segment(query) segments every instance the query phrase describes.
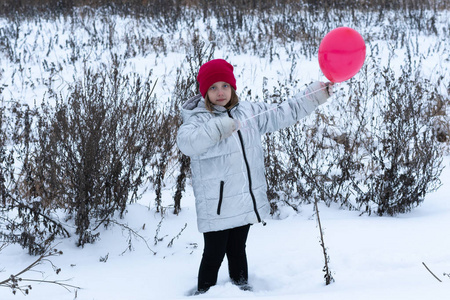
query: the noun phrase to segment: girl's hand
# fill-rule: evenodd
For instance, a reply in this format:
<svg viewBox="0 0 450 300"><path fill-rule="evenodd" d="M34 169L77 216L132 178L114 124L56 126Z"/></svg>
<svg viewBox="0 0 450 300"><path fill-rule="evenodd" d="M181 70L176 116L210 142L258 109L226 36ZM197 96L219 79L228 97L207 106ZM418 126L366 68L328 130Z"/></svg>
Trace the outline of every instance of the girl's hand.
<svg viewBox="0 0 450 300"><path fill-rule="evenodd" d="M221 123L220 134L220 140L222 140L229 137L240 128L240 122L237 120L232 118L226 117L222 117L224 118L213 119L211 120L216 120Z"/></svg>
<svg viewBox="0 0 450 300"><path fill-rule="evenodd" d="M304 97L305 97L311 101L316 102L318 106L324 103L325 103L332 93L332 89L333 83L329 82L327 83L316 81L307 86L307 87L304 93Z"/></svg>
<svg viewBox="0 0 450 300"><path fill-rule="evenodd" d="M333 89L334 83L332 82L327 82L326 84L325 82L326 90L327 92L330 97L332 96L334 92Z"/></svg>

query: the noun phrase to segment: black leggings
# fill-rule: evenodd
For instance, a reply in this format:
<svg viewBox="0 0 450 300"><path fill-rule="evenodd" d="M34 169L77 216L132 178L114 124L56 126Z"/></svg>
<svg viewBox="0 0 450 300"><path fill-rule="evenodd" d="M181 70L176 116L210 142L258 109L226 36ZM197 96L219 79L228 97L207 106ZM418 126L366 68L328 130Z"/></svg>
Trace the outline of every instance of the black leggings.
<svg viewBox="0 0 450 300"><path fill-rule="evenodd" d="M247 260L245 248L250 225L246 225L244 226L221 231L204 233L204 250L202 260L200 266L198 280L198 291L202 292L206 291L217 283L218 272L225 255L227 254L229 274L233 283L239 285L244 285L248 283L248 273Z"/></svg>

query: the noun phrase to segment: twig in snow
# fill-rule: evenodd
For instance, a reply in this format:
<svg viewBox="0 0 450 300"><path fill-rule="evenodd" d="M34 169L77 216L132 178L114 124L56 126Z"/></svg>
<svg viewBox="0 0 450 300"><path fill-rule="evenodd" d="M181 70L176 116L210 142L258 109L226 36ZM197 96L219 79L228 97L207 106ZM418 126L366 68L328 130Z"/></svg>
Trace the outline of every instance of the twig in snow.
<svg viewBox="0 0 450 300"><path fill-rule="evenodd" d="M156 255L156 252L151 249L146 239L141 235L137 232L131 228L126 224L123 224L118 222L114 220L110 220L108 221L114 224L118 225L128 230L130 234L132 234L137 237L144 241L144 244L145 242L147 248L155 255ZM126 252L128 250L125 250L122 254ZM130 245L129 249L131 247Z"/></svg>
<svg viewBox="0 0 450 300"><path fill-rule="evenodd" d="M162 242L165 237L167 237L167 235L160 238L159 236L158 238L159 233L161 229L162 223L164 219L164 214L163 216L162 214L161 219L157 226L155 235L154 239L154 243L155 247L158 243L158 242Z"/></svg>
<svg viewBox="0 0 450 300"><path fill-rule="evenodd" d="M177 235L173 238L172 239L167 246L168 248L169 246L169 248L173 246L173 244L174 240L179 238L182 232L186 229L187 225L187 224L186 222L184 226L181 230Z"/></svg>
<svg viewBox="0 0 450 300"><path fill-rule="evenodd" d="M422 263L424 266L430 273L431 274L440 282L442 282L428 267L423 261Z"/></svg>
<svg viewBox="0 0 450 300"><path fill-rule="evenodd" d="M317 206L318 200L316 196L314 203L315 210L316 212L317 218L320 234L320 244L323 250L324 259L325 263L323 270L325 273L324 277L325 279L326 285L328 285L332 282L334 282L334 279L329 268L329 257L327 253L324 241L323 232L322 228L319 214L318 205Z"/></svg>
<svg viewBox="0 0 450 300"><path fill-rule="evenodd" d="M65 283L62 281L53 281L34 279L30 279L22 278L21 275L31 271L35 271L35 267L45 262L50 263L57 275L62 270L56 267L48 258L54 256L61 255L63 251L59 251L53 248L49 248L33 262L22 270L15 274L11 274L7 279L0 281L0 287L6 287L11 289L14 295L18 291L22 292L24 295L28 295L30 290L31 290L33 286L24 284L24 282L29 282L48 283L58 285L64 288L70 292L69 288L81 289L79 287Z"/></svg>

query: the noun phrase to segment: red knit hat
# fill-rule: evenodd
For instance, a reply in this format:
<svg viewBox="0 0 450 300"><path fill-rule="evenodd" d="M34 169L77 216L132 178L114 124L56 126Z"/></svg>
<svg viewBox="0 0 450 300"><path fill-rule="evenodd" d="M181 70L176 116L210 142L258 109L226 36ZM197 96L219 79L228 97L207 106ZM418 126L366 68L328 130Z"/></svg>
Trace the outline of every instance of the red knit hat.
<svg viewBox="0 0 450 300"><path fill-rule="evenodd" d="M197 78L199 85L200 92L204 98L208 90L214 83L221 81L225 82L229 84L236 90L236 80L233 73L233 66L226 61L222 59L214 59L204 64L200 67L199 72Z"/></svg>

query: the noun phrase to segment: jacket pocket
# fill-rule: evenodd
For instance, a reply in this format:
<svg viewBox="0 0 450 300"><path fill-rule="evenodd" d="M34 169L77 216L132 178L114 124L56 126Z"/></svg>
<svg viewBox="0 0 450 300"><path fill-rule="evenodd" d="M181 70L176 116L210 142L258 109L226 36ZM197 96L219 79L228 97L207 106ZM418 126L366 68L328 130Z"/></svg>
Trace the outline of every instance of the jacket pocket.
<svg viewBox="0 0 450 300"><path fill-rule="evenodd" d="M220 183L220 191L218 204L217 209L217 215L220 215L221 211L222 202L223 198L223 194L224 184L226 182L222 181Z"/></svg>

